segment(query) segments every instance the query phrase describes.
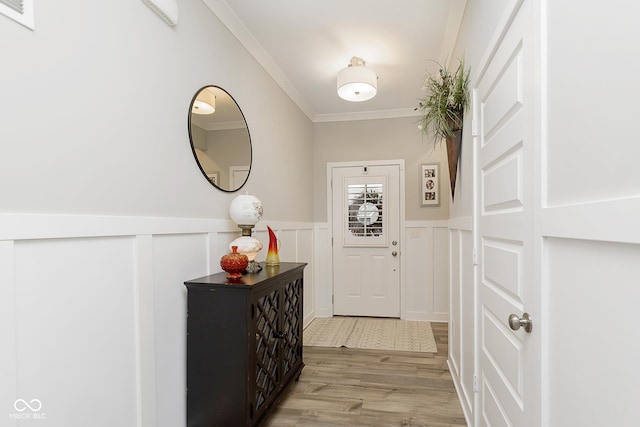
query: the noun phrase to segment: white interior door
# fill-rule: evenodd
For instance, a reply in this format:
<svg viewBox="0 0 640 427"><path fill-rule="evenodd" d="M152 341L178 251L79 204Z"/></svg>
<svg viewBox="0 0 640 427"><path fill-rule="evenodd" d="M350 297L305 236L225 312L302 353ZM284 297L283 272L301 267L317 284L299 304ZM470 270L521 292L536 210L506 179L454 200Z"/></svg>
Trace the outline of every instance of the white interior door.
<svg viewBox="0 0 640 427"><path fill-rule="evenodd" d="M372 166L332 167L332 194L334 314L385 317L400 317L400 247L399 242L400 220L400 165L380 165Z"/></svg>
<svg viewBox="0 0 640 427"><path fill-rule="evenodd" d="M479 394L478 426L499 426L538 427L540 423L540 329L536 330L536 318L539 314L540 283L535 272L536 262L535 217L536 203L534 190L536 145L534 87L536 81L533 59L533 20L530 1L525 0L489 59L474 91L474 117L478 126L476 145L477 221L478 267L478 332ZM507 320L513 313L524 322L526 312L532 316L533 328L529 333L524 327L514 331Z"/></svg>

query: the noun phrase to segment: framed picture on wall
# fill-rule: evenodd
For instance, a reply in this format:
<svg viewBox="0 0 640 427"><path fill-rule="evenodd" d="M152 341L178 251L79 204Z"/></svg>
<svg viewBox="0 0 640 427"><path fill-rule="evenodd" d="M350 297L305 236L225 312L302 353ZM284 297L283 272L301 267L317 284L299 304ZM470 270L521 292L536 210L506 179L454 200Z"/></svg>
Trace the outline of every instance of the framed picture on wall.
<svg viewBox="0 0 640 427"><path fill-rule="evenodd" d="M219 185L220 176L220 172L219 171L215 171L213 172L207 172L207 176L212 183L216 185Z"/></svg>
<svg viewBox="0 0 640 427"><path fill-rule="evenodd" d="M420 197L422 206L436 206L440 204L439 176L439 163L434 163L430 164L420 164Z"/></svg>

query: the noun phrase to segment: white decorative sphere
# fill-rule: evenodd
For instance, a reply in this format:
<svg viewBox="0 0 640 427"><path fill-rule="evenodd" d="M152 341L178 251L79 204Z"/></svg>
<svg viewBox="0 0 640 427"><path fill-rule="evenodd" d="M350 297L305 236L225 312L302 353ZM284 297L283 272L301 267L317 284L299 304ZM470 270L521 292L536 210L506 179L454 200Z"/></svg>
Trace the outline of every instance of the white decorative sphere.
<svg viewBox="0 0 640 427"><path fill-rule="evenodd" d="M231 203L229 210L230 215L234 222L239 225L254 225L261 219L263 212L263 207L261 202L257 197L246 194L237 196Z"/></svg>

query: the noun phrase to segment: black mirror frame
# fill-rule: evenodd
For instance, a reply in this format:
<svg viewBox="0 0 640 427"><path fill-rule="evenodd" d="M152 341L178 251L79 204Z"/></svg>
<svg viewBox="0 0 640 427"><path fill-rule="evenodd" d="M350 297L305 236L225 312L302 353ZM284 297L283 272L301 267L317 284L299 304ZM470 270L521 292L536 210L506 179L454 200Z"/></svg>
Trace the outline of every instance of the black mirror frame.
<svg viewBox="0 0 640 427"><path fill-rule="evenodd" d="M191 150L197 165L205 179L215 188L223 192L232 193L241 190L247 182L251 173L253 158L253 149L251 136L246 118L242 110L236 100L228 91L221 87L216 85L205 85L196 91L189 105L188 114L188 133ZM191 112L194 103L201 91L210 87L214 87L219 89L227 94L235 104L239 111L245 124L248 138L250 158L249 161L249 171L245 180L237 189L227 189L215 184L210 180L198 159L195 146L193 142L191 117L193 113Z"/></svg>

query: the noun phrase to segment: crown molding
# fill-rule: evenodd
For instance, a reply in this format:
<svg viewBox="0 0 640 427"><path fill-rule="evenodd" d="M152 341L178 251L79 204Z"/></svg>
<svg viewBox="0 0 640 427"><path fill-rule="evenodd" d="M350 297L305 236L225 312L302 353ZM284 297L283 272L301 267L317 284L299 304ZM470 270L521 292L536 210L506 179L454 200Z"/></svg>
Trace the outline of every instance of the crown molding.
<svg viewBox="0 0 640 427"><path fill-rule="evenodd" d="M245 122L241 121L231 121L225 122L207 123L199 124L192 121L192 125L196 126L204 130L209 131L229 130L242 129L246 129L247 127Z"/></svg>
<svg viewBox="0 0 640 427"><path fill-rule="evenodd" d="M308 118L313 121L315 113L312 108L283 73L259 42L224 0L202 0L205 4L218 18L266 71Z"/></svg>
<svg viewBox="0 0 640 427"><path fill-rule="evenodd" d="M293 85L246 26L224 0L203 0L204 4L209 8L273 79L309 119L313 123L396 118L418 116L418 112L413 108L345 113L316 114L312 107ZM463 16L467 0L456 0L449 16L448 27L448 33L456 28ZM443 52L450 52L455 42L455 37L451 37L451 45L443 46Z"/></svg>
<svg viewBox="0 0 640 427"><path fill-rule="evenodd" d="M462 21L467 4L467 0L452 0L447 23L447 24L443 40L443 44L440 56L440 60L439 63L448 67L453 58L449 55L454 51Z"/></svg>
<svg viewBox="0 0 640 427"><path fill-rule="evenodd" d="M314 123L329 122L351 121L360 120L369 120L394 118L415 117L419 116L419 112L414 108L404 108L406 109L382 110L346 113L322 114L317 114L313 120Z"/></svg>

